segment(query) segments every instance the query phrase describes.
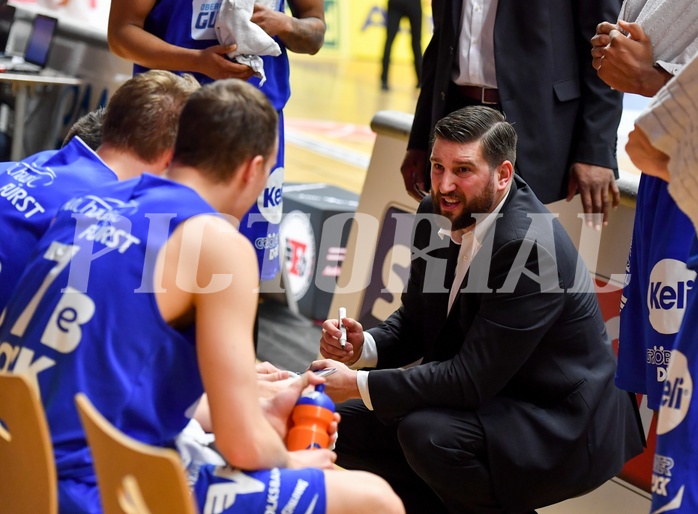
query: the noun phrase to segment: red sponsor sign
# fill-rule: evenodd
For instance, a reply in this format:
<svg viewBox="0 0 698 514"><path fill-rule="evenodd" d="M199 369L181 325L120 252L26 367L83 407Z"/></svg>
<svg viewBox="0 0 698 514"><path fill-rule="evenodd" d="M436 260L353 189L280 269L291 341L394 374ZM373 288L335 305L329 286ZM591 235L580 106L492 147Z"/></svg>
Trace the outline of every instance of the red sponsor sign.
<svg viewBox="0 0 698 514"><path fill-rule="evenodd" d="M647 436L647 446L644 452L628 462L618 476L622 479L643 490L651 493L651 481L653 461L656 443L656 412L651 419L650 426L644 426ZM618 334L620 303L622 292L622 288L608 288L606 282L596 279L597 295L602 314L612 341L613 347L617 356L618 348ZM638 404L642 401L642 396L637 394ZM648 409L643 404L640 409Z"/></svg>

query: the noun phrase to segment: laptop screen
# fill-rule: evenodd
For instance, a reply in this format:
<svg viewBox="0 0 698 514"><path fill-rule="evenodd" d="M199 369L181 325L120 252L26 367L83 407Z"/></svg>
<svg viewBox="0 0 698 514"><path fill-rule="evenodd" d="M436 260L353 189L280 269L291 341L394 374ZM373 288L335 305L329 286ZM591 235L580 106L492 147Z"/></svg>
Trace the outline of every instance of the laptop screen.
<svg viewBox="0 0 698 514"><path fill-rule="evenodd" d="M8 41L11 28L14 20L15 12L15 7L7 4L0 5L0 52L5 52Z"/></svg>
<svg viewBox="0 0 698 514"><path fill-rule="evenodd" d="M26 46L24 56L25 61L39 66L43 68L46 64L53 37L57 24L57 19L46 15L37 14L34 19L29 37Z"/></svg>

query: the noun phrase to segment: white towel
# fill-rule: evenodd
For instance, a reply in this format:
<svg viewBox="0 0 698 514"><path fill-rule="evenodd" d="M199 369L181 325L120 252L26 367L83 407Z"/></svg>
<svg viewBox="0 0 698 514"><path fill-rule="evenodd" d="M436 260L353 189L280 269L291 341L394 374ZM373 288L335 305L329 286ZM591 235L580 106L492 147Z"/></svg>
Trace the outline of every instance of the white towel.
<svg viewBox="0 0 698 514"><path fill-rule="evenodd" d="M266 77L262 60L260 56L265 55L278 56L281 52L279 45L260 27L251 21L255 2L275 9L276 0L237 0L223 0L216 20L215 29L219 43L224 45L237 44L236 50L228 54L230 58L239 63L250 66L254 71L255 76L261 79L260 86L265 82Z"/></svg>
<svg viewBox="0 0 698 514"><path fill-rule="evenodd" d="M206 433L201 426L196 420L192 419L180 434L175 439L175 445L177 450L180 455L190 489L193 488L197 481L201 467L206 465L225 466L226 463L222 456L215 451L210 446L215 438L213 434Z"/></svg>

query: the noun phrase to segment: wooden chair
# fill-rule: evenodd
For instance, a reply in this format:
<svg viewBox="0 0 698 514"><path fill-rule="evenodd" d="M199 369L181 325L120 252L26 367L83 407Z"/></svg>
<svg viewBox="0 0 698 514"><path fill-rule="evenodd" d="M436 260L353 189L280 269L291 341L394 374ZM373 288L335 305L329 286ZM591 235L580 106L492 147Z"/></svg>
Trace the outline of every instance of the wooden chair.
<svg viewBox="0 0 698 514"><path fill-rule="evenodd" d="M189 491L180 458L174 450L151 446L132 439L113 426L94 406L84 394L80 393L74 397L92 454L97 477L104 514L196 514L195 502Z"/></svg>
<svg viewBox="0 0 698 514"><path fill-rule="evenodd" d="M0 480L0 514L31 514L42 513L53 514L57 513L57 482L54 456L44 410L38 392L28 378L19 374L0 373L0 468L2 476Z"/></svg>

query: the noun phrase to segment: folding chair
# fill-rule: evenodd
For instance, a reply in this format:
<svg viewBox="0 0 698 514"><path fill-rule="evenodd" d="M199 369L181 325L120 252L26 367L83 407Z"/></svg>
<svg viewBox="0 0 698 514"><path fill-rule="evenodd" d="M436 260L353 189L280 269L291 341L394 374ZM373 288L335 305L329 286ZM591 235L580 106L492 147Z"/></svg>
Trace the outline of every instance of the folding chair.
<svg viewBox="0 0 698 514"><path fill-rule="evenodd" d="M42 513L53 514L57 513L57 483L55 463L48 427L43 407L37 390L27 377L20 374L0 373L0 467L3 471L0 480L0 514L31 514Z"/></svg>
<svg viewBox="0 0 698 514"><path fill-rule="evenodd" d="M99 412L84 394L78 393L75 400L93 458L104 514L196 514L195 500L190 493L179 456L174 450L156 447L134 440L117 429Z"/></svg>

